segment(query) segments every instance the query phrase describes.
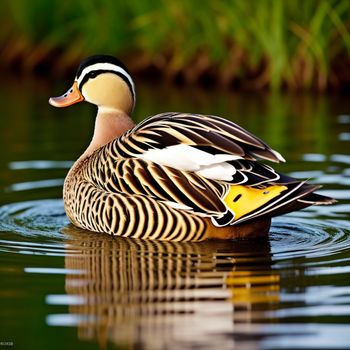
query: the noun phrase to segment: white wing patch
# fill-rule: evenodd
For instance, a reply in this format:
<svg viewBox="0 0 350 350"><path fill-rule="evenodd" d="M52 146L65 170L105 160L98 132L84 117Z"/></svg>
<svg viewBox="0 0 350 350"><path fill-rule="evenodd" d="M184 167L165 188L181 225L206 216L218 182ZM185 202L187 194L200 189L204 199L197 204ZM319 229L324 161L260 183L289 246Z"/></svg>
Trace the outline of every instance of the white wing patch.
<svg viewBox="0 0 350 350"><path fill-rule="evenodd" d="M225 180L227 181L232 180L232 176L236 173L235 167L230 164L226 163L228 161L242 159L242 157L226 154L218 154L214 155L209 153L184 144L170 146L163 149L150 149L144 153L139 155L139 157L153 162L157 164L172 167L182 171L192 171L204 177L215 180Z"/></svg>
<svg viewBox="0 0 350 350"><path fill-rule="evenodd" d="M195 173L206 178L214 180L218 180L229 181L233 180L233 176L236 172L236 170L234 166L225 162L222 163L216 164L215 164L208 166L204 166L198 171Z"/></svg>

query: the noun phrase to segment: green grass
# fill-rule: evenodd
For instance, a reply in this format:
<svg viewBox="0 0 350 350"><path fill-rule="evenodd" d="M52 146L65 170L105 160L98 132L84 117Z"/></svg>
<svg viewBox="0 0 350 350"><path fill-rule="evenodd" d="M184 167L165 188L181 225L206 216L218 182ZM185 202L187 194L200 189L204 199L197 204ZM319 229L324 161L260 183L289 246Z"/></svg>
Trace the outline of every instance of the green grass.
<svg viewBox="0 0 350 350"><path fill-rule="evenodd" d="M331 86L349 85L350 77L346 71L350 56L350 0L232 0L209 1L193 0L180 1L154 0L129 0L124 2L111 0L77 0L73 1L51 0L9 0L0 2L0 16L2 27L0 34L1 61L3 65L18 63L21 70L30 71L44 62L54 65L55 69L61 72L74 65L87 55L98 53L114 54L124 59L133 72L144 71L151 67L168 80L179 79L189 83L206 81L252 89L270 88L311 89L323 90Z"/></svg>

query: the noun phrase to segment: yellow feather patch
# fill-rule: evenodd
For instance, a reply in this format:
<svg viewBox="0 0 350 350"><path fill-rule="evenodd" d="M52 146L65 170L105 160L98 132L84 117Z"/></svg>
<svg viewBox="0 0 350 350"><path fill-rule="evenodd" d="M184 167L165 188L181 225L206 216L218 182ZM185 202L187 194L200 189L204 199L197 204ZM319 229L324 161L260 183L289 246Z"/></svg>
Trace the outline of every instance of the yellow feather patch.
<svg viewBox="0 0 350 350"><path fill-rule="evenodd" d="M258 208L262 206L272 199L280 195L288 187L280 185L270 186L262 189L258 189L244 186L236 185L232 185L224 198L224 201L228 208L230 208L235 214L235 220L236 220Z"/></svg>

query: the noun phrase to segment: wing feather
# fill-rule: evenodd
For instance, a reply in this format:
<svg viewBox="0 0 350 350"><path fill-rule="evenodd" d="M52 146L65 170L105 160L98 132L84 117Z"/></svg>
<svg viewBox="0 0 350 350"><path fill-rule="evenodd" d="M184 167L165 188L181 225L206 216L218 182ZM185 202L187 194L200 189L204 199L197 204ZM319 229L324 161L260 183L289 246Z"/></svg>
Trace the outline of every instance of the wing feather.
<svg viewBox="0 0 350 350"><path fill-rule="evenodd" d="M136 157L147 152L151 149L162 149L172 146L183 144L195 147L205 147L207 152L214 154L228 154L237 156L247 160L265 159L274 162L279 162L284 160L279 153L273 150L264 142L246 130L231 121L216 116L180 113L163 113L148 118L121 136L115 146L116 152L123 157Z"/></svg>

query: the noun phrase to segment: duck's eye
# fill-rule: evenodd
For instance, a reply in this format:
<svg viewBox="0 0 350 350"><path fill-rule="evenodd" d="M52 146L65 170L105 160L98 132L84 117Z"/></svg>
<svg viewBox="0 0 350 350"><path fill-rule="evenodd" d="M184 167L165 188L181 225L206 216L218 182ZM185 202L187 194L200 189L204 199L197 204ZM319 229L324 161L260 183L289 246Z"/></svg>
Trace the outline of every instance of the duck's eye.
<svg viewBox="0 0 350 350"><path fill-rule="evenodd" d="M91 79L92 79L96 77L97 76L96 72L92 71L91 72L90 71L88 75L90 80Z"/></svg>

